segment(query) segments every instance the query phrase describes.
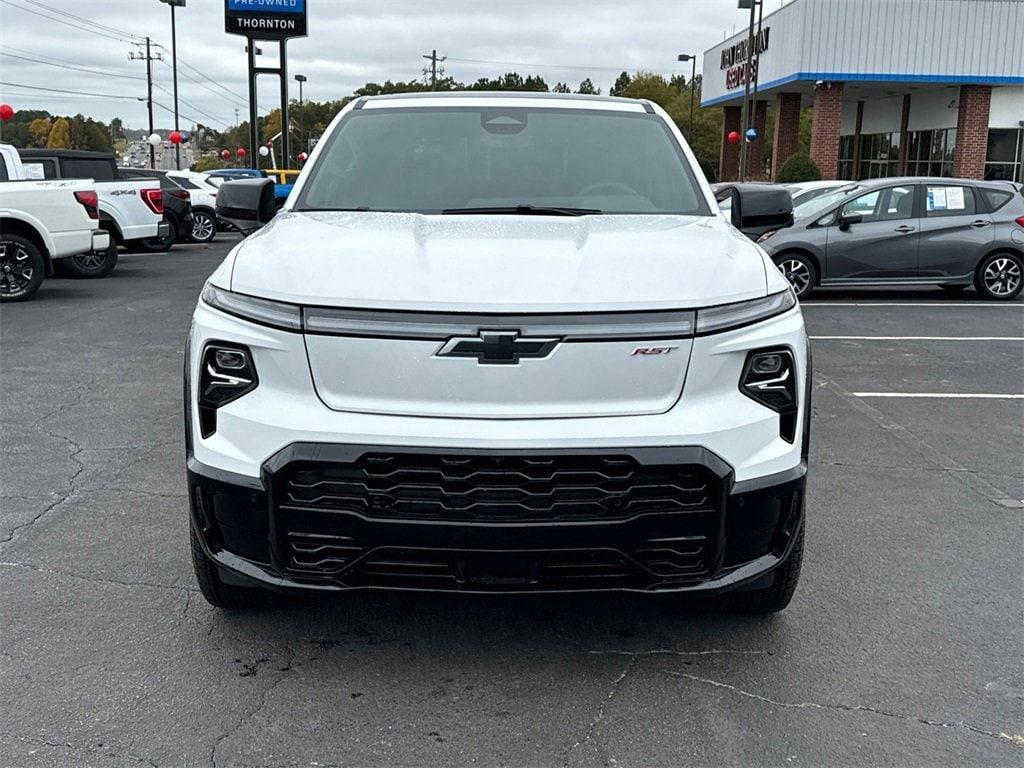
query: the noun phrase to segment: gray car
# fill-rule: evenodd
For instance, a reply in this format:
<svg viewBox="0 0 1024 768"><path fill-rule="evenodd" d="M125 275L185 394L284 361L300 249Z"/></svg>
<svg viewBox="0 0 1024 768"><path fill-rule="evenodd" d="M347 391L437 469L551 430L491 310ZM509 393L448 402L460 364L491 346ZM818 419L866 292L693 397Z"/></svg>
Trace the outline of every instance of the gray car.
<svg viewBox="0 0 1024 768"><path fill-rule="evenodd" d="M792 284L799 298L805 298L815 287L938 286L952 294L972 285L986 299L1011 300L1021 292L1024 273L1024 197L1004 183L957 179L910 177L856 182L794 208L794 226L764 233L758 240Z"/></svg>

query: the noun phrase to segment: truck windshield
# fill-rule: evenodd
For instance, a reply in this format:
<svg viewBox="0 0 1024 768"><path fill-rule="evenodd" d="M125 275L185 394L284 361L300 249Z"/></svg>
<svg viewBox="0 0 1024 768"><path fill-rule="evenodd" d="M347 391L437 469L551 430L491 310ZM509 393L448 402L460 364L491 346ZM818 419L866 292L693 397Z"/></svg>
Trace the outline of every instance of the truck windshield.
<svg viewBox="0 0 1024 768"><path fill-rule="evenodd" d="M366 109L350 112L327 140L298 200L296 210L349 210L462 214L515 214L528 215L655 214L710 215L710 210L681 149L661 119L654 114L583 109L481 107L477 108L434 107Z"/></svg>

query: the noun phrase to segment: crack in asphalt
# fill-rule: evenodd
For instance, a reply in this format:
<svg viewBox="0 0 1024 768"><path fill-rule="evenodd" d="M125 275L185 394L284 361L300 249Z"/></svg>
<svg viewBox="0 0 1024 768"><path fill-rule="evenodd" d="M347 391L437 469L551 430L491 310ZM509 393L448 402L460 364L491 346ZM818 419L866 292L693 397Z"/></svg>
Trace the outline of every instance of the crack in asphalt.
<svg viewBox="0 0 1024 768"><path fill-rule="evenodd" d="M836 703L800 702L785 702L745 690L735 685L677 670L662 670L662 673L730 691L741 696L776 707L791 709L811 709L841 712L860 712L929 726L949 729L957 728L1019 746L1024 746L1024 738L1003 733L997 733L960 721L939 721L920 716L902 714L864 705L855 705Z"/></svg>
<svg viewBox="0 0 1024 768"><path fill-rule="evenodd" d="M719 649L713 649L694 651L684 651L669 649L657 649L638 651L618 650L612 649L610 650L587 650L588 653L596 655L619 655L633 657L661 656L662 655L686 657L720 655L755 655L774 656L774 651Z"/></svg>
<svg viewBox="0 0 1024 768"><path fill-rule="evenodd" d="M155 768L160 768L157 764L148 758L130 753L121 753L97 747L71 744L70 742L59 742L35 737L11 736L9 738L26 743L57 748L65 748L77 752L84 752L88 754L112 758L120 760L126 759Z"/></svg>
<svg viewBox="0 0 1024 768"><path fill-rule="evenodd" d="M622 671L612 682L609 690L599 704L597 712L589 724L584 737L573 744L564 752L562 766L567 768L572 753L578 748L592 741L597 729L603 721L607 707L615 697L621 685L637 665L639 657L635 655L631 655ZM609 765L615 761L605 756L605 764Z"/></svg>
<svg viewBox="0 0 1024 768"><path fill-rule="evenodd" d="M37 573L77 579L86 582L121 586L132 588L147 588L171 591L179 593L190 593L197 592L198 588L177 586L141 581L128 581L87 575L39 566L32 563L8 561L0 561L0 568L15 568L27 570Z"/></svg>
<svg viewBox="0 0 1024 768"><path fill-rule="evenodd" d="M260 695L258 704L238 720L234 725L217 737L211 747L208 760L212 768L218 768L217 753L221 743L237 732L264 709L272 692L287 679L294 668L293 665L297 657L297 652L294 648L288 647L289 655L287 661L278 672L278 678L270 685L265 688Z"/></svg>

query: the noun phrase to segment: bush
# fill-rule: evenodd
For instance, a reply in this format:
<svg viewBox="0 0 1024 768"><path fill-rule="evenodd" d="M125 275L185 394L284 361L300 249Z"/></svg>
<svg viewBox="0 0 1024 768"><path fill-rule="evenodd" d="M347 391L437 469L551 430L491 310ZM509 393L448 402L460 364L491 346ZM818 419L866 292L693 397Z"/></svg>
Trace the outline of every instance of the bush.
<svg viewBox="0 0 1024 768"><path fill-rule="evenodd" d="M775 180L780 183L796 183L810 181L816 181L821 179L821 172L811 158L806 154L796 154L787 159L782 165Z"/></svg>

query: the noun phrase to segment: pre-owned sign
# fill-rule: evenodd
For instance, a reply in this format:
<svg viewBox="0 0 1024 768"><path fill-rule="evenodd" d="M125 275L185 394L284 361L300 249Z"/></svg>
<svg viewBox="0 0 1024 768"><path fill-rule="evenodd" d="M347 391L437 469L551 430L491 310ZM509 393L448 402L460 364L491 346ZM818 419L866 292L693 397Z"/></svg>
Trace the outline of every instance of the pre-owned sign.
<svg viewBox="0 0 1024 768"><path fill-rule="evenodd" d="M307 36L306 0L225 0L225 29L227 33L243 35L253 39L266 40L281 40L289 38Z"/></svg>

